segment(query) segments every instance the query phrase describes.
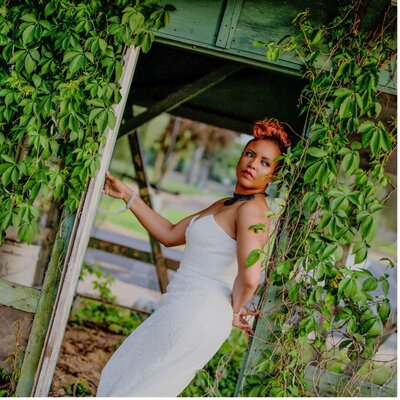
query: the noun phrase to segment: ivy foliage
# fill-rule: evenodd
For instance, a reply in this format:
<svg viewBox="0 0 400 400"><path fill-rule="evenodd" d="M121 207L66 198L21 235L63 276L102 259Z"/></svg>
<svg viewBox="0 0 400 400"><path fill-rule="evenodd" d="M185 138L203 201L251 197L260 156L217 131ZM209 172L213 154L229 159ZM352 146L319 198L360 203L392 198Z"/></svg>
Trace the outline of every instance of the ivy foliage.
<svg viewBox="0 0 400 400"><path fill-rule="evenodd" d="M333 334L342 338L334 350L340 359L340 370L351 378L358 374L360 365L372 358L390 327L389 274L384 272L377 278L365 266L370 246L377 232L379 211L385 207L385 198L381 193L393 189L390 178L384 169L390 155L396 147L395 124L385 123L379 118L382 108L379 97L378 80L380 72L389 65L396 55L396 9L390 6L372 30L362 30L359 4L358 0L341 6L337 15L330 23L319 25L312 21L308 12L300 13L293 22L298 34L285 36L279 43L256 41L255 46L266 46L266 57L271 61L277 60L282 52L290 51L302 61L305 86L300 99L301 112L308 114L309 128L307 136L281 157L284 165L276 182L287 185L285 206L281 211L277 231L282 231L274 256L267 264L269 283L280 288L280 307L269 316L277 326L263 342L271 342L265 346L254 374L246 377L243 394L250 396L302 396L308 394L304 372L308 363L327 368L332 364L332 350L328 351L330 338ZM353 265L345 265L350 250L354 257ZM390 259L380 259L390 267L394 266Z"/></svg>
<svg viewBox="0 0 400 400"><path fill-rule="evenodd" d="M154 30L167 26L173 6L164 4L159 0L123 0L109 1L95 0L83 2L70 0L30 1L0 1L0 129L0 245L4 239L7 228L12 226L17 230L19 239L31 243L38 232L39 211L35 201L39 195L46 196L52 195L63 205L76 211L82 193L86 187L88 178L94 176L99 166L99 149L105 139L104 133L107 127L114 128L116 121L112 106L121 100L119 80L122 75L124 46L137 45L144 53L149 50L154 39Z"/></svg>

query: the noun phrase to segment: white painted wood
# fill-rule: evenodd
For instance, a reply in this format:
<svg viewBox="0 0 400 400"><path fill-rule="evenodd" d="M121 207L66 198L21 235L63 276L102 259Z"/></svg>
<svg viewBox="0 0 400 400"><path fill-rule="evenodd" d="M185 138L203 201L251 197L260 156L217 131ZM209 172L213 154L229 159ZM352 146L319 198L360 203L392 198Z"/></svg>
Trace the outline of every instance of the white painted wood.
<svg viewBox="0 0 400 400"><path fill-rule="evenodd" d="M83 200L82 211L76 218L79 218L75 237L72 237L65 262L67 266L64 271L54 308L40 363L31 396L40 397L47 397L49 392L57 362L65 330L79 278L82 263L84 259L102 192L106 172L110 164L112 155L130 88L139 53L139 49L131 47L127 49L124 58L123 72L120 80L122 101L113 107L117 118L115 129L106 129L106 144L100 151L100 167L96 177L90 180L86 196Z"/></svg>

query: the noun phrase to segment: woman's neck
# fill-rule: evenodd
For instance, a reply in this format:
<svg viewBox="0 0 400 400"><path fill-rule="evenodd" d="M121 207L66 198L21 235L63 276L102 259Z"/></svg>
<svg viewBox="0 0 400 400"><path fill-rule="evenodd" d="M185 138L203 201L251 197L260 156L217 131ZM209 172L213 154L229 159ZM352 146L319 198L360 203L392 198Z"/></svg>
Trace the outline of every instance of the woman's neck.
<svg viewBox="0 0 400 400"><path fill-rule="evenodd" d="M264 190L262 189L251 189L243 188L239 186L235 186L234 193L237 194L244 195L259 194L259 193L261 194L265 192L266 188Z"/></svg>

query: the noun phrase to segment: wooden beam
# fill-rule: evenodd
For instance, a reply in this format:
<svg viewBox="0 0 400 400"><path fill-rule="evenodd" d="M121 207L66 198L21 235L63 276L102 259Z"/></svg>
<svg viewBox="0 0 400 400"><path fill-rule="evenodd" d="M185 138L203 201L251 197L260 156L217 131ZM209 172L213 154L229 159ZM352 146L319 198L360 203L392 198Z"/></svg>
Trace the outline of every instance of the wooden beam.
<svg viewBox="0 0 400 400"><path fill-rule="evenodd" d="M123 71L121 79L121 102L114 107L114 111L117 118L115 129L107 129L105 134L106 144L101 149L100 167L95 178L90 180L87 192L83 202L82 211L78 218L78 224L75 237L71 241L65 263L65 273L61 278L60 288L54 305L52 318L44 345L36 379L32 392L32 396L39 397L46 397L49 391L57 362L60 349L80 274L81 266L83 262L102 192L106 172L109 166L126 102L137 60L139 51L132 47L125 52Z"/></svg>
<svg viewBox="0 0 400 400"><path fill-rule="evenodd" d="M0 279L0 304L4 305L20 310L31 313L35 313L37 308L38 300L40 295L40 291L36 289L8 281L4 279Z"/></svg>
<svg viewBox="0 0 400 400"><path fill-rule="evenodd" d="M148 188L148 181L147 179L139 141L137 131L135 130L128 136L132 158L136 173L140 196L145 203L150 207L153 208ZM168 274L161 247L158 241L149 233L150 242L152 253L152 261L155 266L160 289L161 293L165 293L168 285Z"/></svg>
<svg viewBox="0 0 400 400"><path fill-rule="evenodd" d="M71 236L75 219L75 214L70 214L66 208L62 215L62 222L57 233L55 241L53 246L49 264L44 279L36 309L36 313L33 322L18 382L15 393L17 397L30 397L32 390L47 332L49 327L54 304L59 286L62 270L62 266L65 255L65 250Z"/></svg>
<svg viewBox="0 0 400 400"><path fill-rule="evenodd" d="M216 39L215 46L224 48L229 49L231 45L236 29L237 24L240 14L242 7L243 0L227 0L227 3L224 12L217 38Z"/></svg>
<svg viewBox="0 0 400 400"><path fill-rule="evenodd" d="M133 132L137 128L143 124L154 118L162 113L168 112L174 109L180 105L194 98L224 80L231 75L241 70L245 66L235 63L228 63L222 67L207 74L196 81L185 86L168 96L163 100L154 104L154 105L141 114L129 120L123 125L122 125L119 133L119 137Z"/></svg>
<svg viewBox="0 0 400 400"><path fill-rule="evenodd" d="M239 132L251 132L253 123L253 121L241 119L238 118L238 116L217 114L210 111L204 110L196 106L192 103L186 103L180 105L176 110L176 112L179 116L200 122L222 127L233 130ZM141 103L136 105L148 107L154 100L148 97L142 99Z"/></svg>
<svg viewBox="0 0 400 400"><path fill-rule="evenodd" d="M141 261L149 264L153 264L153 258L152 253L135 249L129 247L114 243L92 237L89 242L88 247L95 249L101 250L110 253ZM166 268L171 270L176 271L180 265L179 261L169 258L164 258Z"/></svg>

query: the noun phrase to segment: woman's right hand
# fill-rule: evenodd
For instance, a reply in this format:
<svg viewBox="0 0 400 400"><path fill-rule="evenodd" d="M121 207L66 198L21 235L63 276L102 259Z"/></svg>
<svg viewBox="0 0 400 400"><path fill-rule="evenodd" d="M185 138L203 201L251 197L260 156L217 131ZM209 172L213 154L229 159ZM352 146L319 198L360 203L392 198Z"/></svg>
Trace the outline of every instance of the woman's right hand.
<svg viewBox="0 0 400 400"><path fill-rule="evenodd" d="M120 180L117 178L113 176L108 172L106 172L106 176L105 181L103 188L103 193L107 195L115 198L122 199L129 198L132 192L132 190Z"/></svg>
<svg viewBox="0 0 400 400"><path fill-rule="evenodd" d="M252 336L254 335L254 331L247 320L246 321L245 317L252 316L256 316L260 315L259 311L258 310L254 311L250 311L249 309L242 307L241 312L240 310L240 315L236 316L233 316L232 325L239 328L245 332L247 336L251 335Z"/></svg>

